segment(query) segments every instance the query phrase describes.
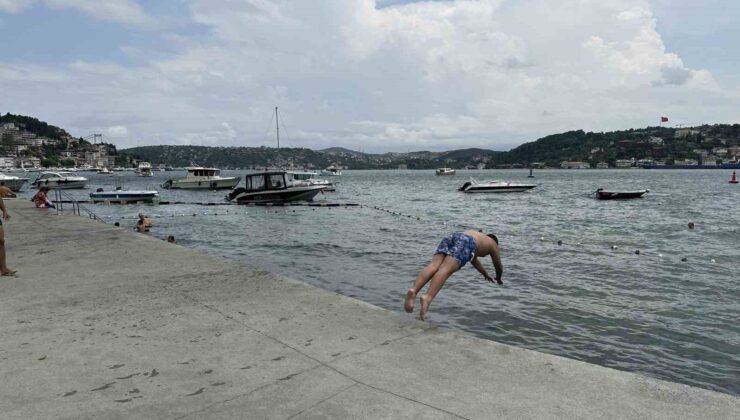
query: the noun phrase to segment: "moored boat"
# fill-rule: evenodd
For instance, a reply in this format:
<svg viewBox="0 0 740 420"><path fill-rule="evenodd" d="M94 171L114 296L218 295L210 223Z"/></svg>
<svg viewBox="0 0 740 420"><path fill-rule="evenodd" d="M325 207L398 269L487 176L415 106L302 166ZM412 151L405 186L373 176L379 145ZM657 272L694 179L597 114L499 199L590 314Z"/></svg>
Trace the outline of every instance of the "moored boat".
<svg viewBox="0 0 740 420"><path fill-rule="evenodd" d="M279 203L297 201L312 201L315 196L322 191L326 187L317 185L309 185L304 181L300 180L296 181L293 176L293 173L288 171L271 171L267 172L253 173L245 176L245 180L244 187L240 187L236 188L226 196L226 200L235 202L239 204L262 203Z"/></svg>
<svg viewBox="0 0 740 420"><path fill-rule="evenodd" d="M538 185L534 184L514 183L509 182L492 180L490 181L478 181L471 177L470 181L464 183L458 190L467 193L497 193L520 192L526 191L534 188Z"/></svg>
<svg viewBox="0 0 740 420"><path fill-rule="evenodd" d="M342 171L338 168L334 166L330 166L320 172L321 176L340 176L342 175Z"/></svg>
<svg viewBox="0 0 740 420"><path fill-rule="evenodd" d="M143 162L140 162L136 170L137 175L141 177L151 177L153 176L151 164L148 162L141 161Z"/></svg>
<svg viewBox="0 0 740 420"><path fill-rule="evenodd" d="M0 180L9 188L14 192L19 192L25 184L29 179L24 177L17 177L17 176L0 173Z"/></svg>
<svg viewBox="0 0 740 420"><path fill-rule="evenodd" d="M90 193L91 200L95 203L126 204L129 203L157 203L159 200L159 195L157 191L118 190L106 192L99 188L97 192Z"/></svg>
<svg viewBox="0 0 740 420"><path fill-rule="evenodd" d="M220 170L216 168L194 167L185 168L187 172L185 178L173 178L168 180L162 184L162 188L173 189L205 189L209 190L226 189L233 189L240 181L240 177L220 177Z"/></svg>
<svg viewBox="0 0 740 420"><path fill-rule="evenodd" d="M602 188L598 188L595 193L597 198L602 200L619 199L629 199L640 198L650 190L623 191L607 191Z"/></svg>
<svg viewBox="0 0 740 420"><path fill-rule="evenodd" d="M84 189L86 186L87 178L80 176L75 176L68 172L42 172L36 180L31 185L37 188L43 186L55 189Z"/></svg>
<svg viewBox="0 0 740 420"><path fill-rule="evenodd" d="M444 168L440 168L436 169L435 174L439 176L449 176L454 175L456 174L456 170L452 168L448 168L446 167Z"/></svg>

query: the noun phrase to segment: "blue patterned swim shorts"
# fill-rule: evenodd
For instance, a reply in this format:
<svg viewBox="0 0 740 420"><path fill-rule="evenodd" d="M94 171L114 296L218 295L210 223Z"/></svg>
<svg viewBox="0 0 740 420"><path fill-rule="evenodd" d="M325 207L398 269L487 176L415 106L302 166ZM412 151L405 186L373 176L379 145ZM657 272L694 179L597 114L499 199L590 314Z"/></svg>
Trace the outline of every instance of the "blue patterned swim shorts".
<svg viewBox="0 0 740 420"><path fill-rule="evenodd" d="M437 248L435 254L444 254L452 256L458 263L458 269L463 267L465 264L473 259L475 255L476 243L474 238L462 232L453 232L446 235L442 240Z"/></svg>

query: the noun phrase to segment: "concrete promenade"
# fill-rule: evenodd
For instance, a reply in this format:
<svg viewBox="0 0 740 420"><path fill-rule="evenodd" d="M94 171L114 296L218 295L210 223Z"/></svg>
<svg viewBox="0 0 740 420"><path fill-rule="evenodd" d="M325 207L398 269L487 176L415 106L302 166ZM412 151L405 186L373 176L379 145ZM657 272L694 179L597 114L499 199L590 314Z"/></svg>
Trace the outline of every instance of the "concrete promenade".
<svg viewBox="0 0 740 420"><path fill-rule="evenodd" d="M475 338L463 332L437 328L361 302L265 272L259 272L131 231L76 216L61 216L31 207L27 201L5 201L13 217L5 226L9 266L20 271L17 277L0 277L0 419L88 418L189 419L218 418L457 418L480 419L505 418L740 419L740 398L658 380ZM399 285L399 309L407 284Z"/></svg>

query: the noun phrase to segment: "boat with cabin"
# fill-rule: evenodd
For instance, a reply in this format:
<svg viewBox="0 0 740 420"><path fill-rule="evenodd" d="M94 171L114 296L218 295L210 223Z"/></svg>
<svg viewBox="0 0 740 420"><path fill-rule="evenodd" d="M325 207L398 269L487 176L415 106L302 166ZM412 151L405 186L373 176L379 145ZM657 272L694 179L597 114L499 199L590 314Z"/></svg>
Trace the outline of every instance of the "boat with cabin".
<svg viewBox="0 0 740 420"><path fill-rule="evenodd" d="M15 192L19 192L22 188L29 180L29 178L21 177L0 173L0 182L3 182L5 186L7 186L11 191Z"/></svg>
<svg viewBox="0 0 740 420"><path fill-rule="evenodd" d="M337 167L332 165L321 171L321 176L340 176L342 175L342 171L338 168Z"/></svg>
<svg viewBox="0 0 740 420"><path fill-rule="evenodd" d="M151 163L143 161L138 164L138 166L136 170L136 174L141 177L151 177L153 176Z"/></svg>
<svg viewBox="0 0 740 420"><path fill-rule="evenodd" d="M304 181L307 185L320 186L324 186L324 191L331 192L336 191L335 184L326 179L322 179L318 177L318 173L309 171L289 171L293 174L293 178L296 184L301 181Z"/></svg>
<svg viewBox="0 0 740 420"><path fill-rule="evenodd" d="M31 185L37 188L45 186L54 189L82 189L86 188L87 178L80 176L73 175L69 172L42 172L36 180Z"/></svg>
<svg viewBox="0 0 740 420"><path fill-rule="evenodd" d="M483 181L478 181L471 177L469 181L465 182L458 190L467 193L498 193L521 192L533 189L538 185L534 184L516 183L495 180Z"/></svg>
<svg viewBox="0 0 740 420"><path fill-rule="evenodd" d="M183 178L172 178L164 182L161 186L167 189L205 189L209 190L228 189L232 189L238 185L240 180L239 176L231 177L220 177L220 169L195 166L186 168L186 176Z"/></svg>
<svg viewBox="0 0 740 420"><path fill-rule="evenodd" d="M238 204L280 203L298 201L312 201L314 197L326 188L320 185L310 185L304 180L294 178L293 172L289 171L269 171L267 172L252 173L245 176L243 187L237 187L226 196L226 200L234 202Z"/></svg>
<svg viewBox="0 0 740 420"><path fill-rule="evenodd" d="M601 200L624 199L630 199L641 198L645 194L650 191L646 189L644 190L628 191L608 191L600 188L595 191L596 198Z"/></svg>
<svg viewBox="0 0 740 420"><path fill-rule="evenodd" d="M454 175L456 174L456 170L452 168L443 167L445 168L440 168L436 169L435 174L439 176L449 176Z"/></svg>

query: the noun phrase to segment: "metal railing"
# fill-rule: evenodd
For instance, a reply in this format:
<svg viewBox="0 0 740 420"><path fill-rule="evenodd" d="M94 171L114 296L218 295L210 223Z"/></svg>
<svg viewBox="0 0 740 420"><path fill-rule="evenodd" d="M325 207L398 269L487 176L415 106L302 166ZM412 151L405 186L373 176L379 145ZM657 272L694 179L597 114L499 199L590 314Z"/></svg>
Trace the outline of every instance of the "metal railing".
<svg viewBox="0 0 740 420"><path fill-rule="evenodd" d="M83 212L91 219L107 223L92 211L82 204L75 198L61 189L53 189L55 199L54 202L57 214L64 214L65 208L65 203L69 209L70 208L73 215L82 216Z"/></svg>

